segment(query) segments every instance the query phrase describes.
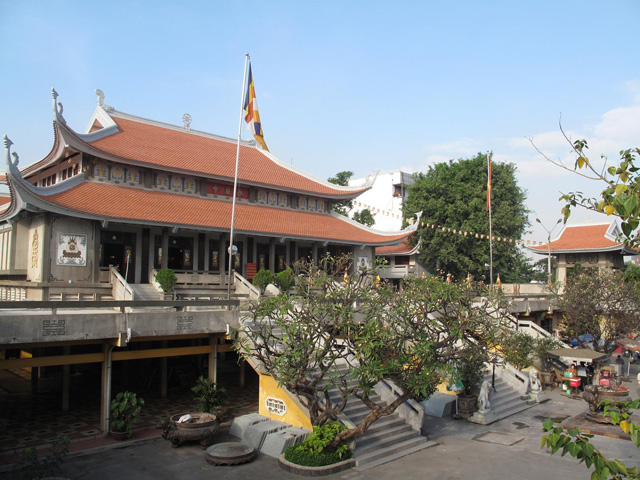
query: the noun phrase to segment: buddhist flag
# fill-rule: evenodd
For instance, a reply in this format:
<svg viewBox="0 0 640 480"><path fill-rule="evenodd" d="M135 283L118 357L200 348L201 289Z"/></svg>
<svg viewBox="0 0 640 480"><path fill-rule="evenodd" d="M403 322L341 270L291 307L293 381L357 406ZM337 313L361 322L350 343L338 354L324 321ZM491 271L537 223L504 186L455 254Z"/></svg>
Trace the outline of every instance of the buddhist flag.
<svg viewBox="0 0 640 480"><path fill-rule="evenodd" d="M487 191L487 199L486 210L488 211L490 210L491 200L491 190L492 176L491 159L491 155L487 155L488 163L488 170Z"/></svg>
<svg viewBox="0 0 640 480"><path fill-rule="evenodd" d="M251 132L258 143L264 150L269 151L263 137L263 131L261 125L257 104L254 85L252 75L251 66L249 63L249 68L248 81L244 103L243 109L244 107L245 121L247 122L249 131Z"/></svg>

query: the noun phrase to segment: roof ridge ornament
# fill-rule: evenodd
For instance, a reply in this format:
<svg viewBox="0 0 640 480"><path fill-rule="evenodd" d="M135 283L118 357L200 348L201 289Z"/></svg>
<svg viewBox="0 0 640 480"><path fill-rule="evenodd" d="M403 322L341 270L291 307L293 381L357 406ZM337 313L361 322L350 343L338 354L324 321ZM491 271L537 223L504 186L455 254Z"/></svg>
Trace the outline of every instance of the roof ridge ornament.
<svg viewBox="0 0 640 480"><path fill-rule="evenodd" d="M104 102L105 95L103 91L100 89L96 89L95 92L98 97L97 102L98 106L103 108L106 112L110 112L114 110L112 106L105 103Z"/></svg>
<svg viewBox="0 0 640 480"><path fill-rule="evenodd" d="M378 170L374 170L374 176L372 180L370 175L365 176L365 181L361 188L372 187L375 182L380 171L378 168Z"/></svg>
<svg viewBox="0 0 640 480"><path fill-rule="evenodd" d="M192 117L189 113L185 113L182 117L184 128L185 130L189 131L191 130L190 125L191 125Z"/></svg>
<svg viewBox="0 0 640 480"><path fill-rule="evenodd" d="M51 90L53 101L53 105L54 121L58 121L61 123L66 125L66 121L63 116L63 106L61 102L56 102L59 95L53 86Z"/></svg>

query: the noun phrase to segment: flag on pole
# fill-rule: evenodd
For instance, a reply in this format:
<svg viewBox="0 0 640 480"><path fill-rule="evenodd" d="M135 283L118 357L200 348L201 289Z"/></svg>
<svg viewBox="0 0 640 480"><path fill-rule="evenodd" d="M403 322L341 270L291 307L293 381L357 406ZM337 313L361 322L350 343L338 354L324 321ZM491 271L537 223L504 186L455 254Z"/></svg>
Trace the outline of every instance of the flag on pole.
<svg viewBox="0 0 640 480"><path fill-rule="evenodd" d="M269 151L263 137L263 131L261 125L257 104L254 85L252 75L251 66L249 63L249 69L248 80L244 104L245 121L247 122L249 131L251 132L256 140L263 149Z"/></svg>
<svg viewBox="0 0 640 480"><path fill-rule="evenodd" d="M491 200L491 190L492 176L491 159L491 155L487 155L488 165L488 170L487 191L487 199L486 210L488 211L490 210Z"/></svg>

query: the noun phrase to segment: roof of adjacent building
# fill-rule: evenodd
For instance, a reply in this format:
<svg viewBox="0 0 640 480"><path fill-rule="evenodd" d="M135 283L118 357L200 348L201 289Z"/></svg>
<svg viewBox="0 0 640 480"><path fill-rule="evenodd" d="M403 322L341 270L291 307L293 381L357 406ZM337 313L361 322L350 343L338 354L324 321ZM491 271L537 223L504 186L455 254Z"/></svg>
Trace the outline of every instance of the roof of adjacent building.
<svg viewBox="0 0 640 480"><path fill-rule="evenodd" d="M409 239L405 239L401 244L397 245L392 245L386 246L376 247L375 251L375 255L386 256L409 255L419 253L420 241L416 246L409 244Z"/></svg>
<svg viewBox="0 0 640 480"><path fill-rule="evenodd" d="M563 253L595 252L600 251L623 251L624 254L635 254L632 250L626 247L624 243L617 240L621 232L616 222L603 224L581 225L571 225L565 226L556 239L550 242L550 250L552 254ZM536 253L545 254L549 253L549 244L546 243L541 245L528 247L531 251Z"/></svg>

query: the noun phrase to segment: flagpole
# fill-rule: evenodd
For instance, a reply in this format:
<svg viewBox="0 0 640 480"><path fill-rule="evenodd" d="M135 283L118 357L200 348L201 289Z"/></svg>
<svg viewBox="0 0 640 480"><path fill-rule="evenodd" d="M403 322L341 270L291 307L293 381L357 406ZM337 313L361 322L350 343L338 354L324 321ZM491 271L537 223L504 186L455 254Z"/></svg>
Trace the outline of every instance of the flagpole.
<svg viewBox="0 0 640 480"><path fill-rule="evenodd" d="M232 266L233 258L237 252L237 248L234 248L233 240L234 234L235 209L236 205L239 162L240 146L241 139L242 123L244 112L244 107L243 109L245 95L247 67L249 59L249 54L246 52L242 86L241 104L238 132L236 157L233 192L232 207L230 234L228 253L229 253L228 272L228 300L231 300L231 286Z"/></svg>
<svg viewBox="0 0 640 480"><path fill-rule="evenodd" d="M492 152L488 152L487 156L488 162L488 200L489 222L489 235L490 257L490 287L494 286L493 285L493 248L492 241L493 243L492 232L492 219L491 196L491 162Z"/></svg>

